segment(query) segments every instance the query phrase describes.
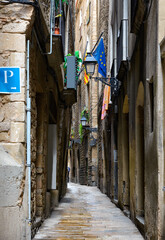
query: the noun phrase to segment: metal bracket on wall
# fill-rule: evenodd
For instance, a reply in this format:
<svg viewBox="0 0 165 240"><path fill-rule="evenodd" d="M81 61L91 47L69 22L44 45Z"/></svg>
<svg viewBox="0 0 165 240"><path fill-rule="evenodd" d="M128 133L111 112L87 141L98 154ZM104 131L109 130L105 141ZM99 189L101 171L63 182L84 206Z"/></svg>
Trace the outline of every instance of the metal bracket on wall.
<svg viewBox="0 0 165 240"><path fill-rule="evenodd" d="M86 130L87 130L91 132L97 132L99 130L96 128L86 127L82 127Z"/></svg>
<svg viewBox="0 0 165 240"><path fill-rule="evenodd" d="M35 7L39 8L39 6L38 1L34 1L24 0L8 0L10 1L5 1L7 4L7 2L10 3L17 3L31 5Z"/></svg>
<svg viewBox="0 0 165 240"><path fill-rule="evenodd" d="M103 77L89 77L95 80L96 81L100 81L104 84L109 86L115 88L117 87L118 89L119 82L117 78L113 77L109 78Z"/></svg>
<svg viewBox="0 0 165 240"><path fill-rule="evenodd" d="M95 80L97 83L97 81L101 81L102 83L111 87L111 91L112 95L118 96L119 88L120 90L121 83L117 78L113 77L109 78L103 77L90 77L90 78Z"/></svg>

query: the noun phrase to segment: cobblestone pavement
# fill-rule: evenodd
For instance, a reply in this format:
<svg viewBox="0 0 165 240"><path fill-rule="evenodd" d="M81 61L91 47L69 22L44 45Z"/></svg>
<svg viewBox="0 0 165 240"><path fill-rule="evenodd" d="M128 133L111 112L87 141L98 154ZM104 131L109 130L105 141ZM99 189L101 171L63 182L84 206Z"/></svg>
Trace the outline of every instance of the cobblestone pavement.
<svg viewBox="0 0 165 240"><path fill-rule="evenodd" d="M77 184L70 183L68 187L67 193L59 205L52 213L50 218L46 219L42 226L40 228L34 239L35 240L39 239L42 240L74 240L72 239L81 240L87 240L85 239L94 240L102 240L106 239L113 240L139 240L143 238L131 220L124 215L121 210L114 205L107 196L101 193L100 190L95 187L82 186Z"/></svg>

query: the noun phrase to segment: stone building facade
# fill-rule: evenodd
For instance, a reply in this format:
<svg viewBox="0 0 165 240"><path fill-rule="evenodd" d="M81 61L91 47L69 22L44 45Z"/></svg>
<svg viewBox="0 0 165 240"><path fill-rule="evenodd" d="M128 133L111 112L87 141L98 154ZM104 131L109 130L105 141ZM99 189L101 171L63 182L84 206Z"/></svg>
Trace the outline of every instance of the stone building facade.
<svg viewBox="0 0 165 240"><path fill-rule="evenodd" d="M106 117L102 123L102 127L103 137L99 136L104 147L104 155L99 155L100 161L99 168L101 173L98 176L99 187L104 192L131 218L138 227L146 239L165 239L164 233L165 229L164 224L165 213L164 208L164 116L164 39L164 21L165 5L163 1L125 1L109 1L109 22L107 66L112 77L116 77L120 82L120 88L117 96L111 96L112 103L110 102Z"/></svg>
<svg viewBox="0 0 165 240"><path fill-rule="evenodd" d="M91 80L84 86L84 70L80 75L78 84L77 93L77 103L73 107L72 129L73 129L72 149L70 151L71 181L78 182L81 184L85 184L93 186L97 185L97 149L96 145L91 146L91 137L97 138L97 133L92 131L92 133L87 130L83 129L81 136L79 131L80 125L80 120L84 109L88 111L89 119L88 125L92 128L97 128L97 83ZM80 57L83 59L86 49L89 53L94 46L97 40L98 32L98 24L97 20L98 8L98 3L95 1L82 1L76 0L76 7L75 30L76 34L75 39L75 48L79 53Z"/></svg>
<svg viewBox="0 0 165 240"><path fill-rule="evenodd" d="M61 67L64 61L64 55L69 53L74 54L74 30L72 27L74 24L74 2L70 1L63 4L60 0L62 15L59 20L61 33L56 35L53 23L52 26L52 39L49 19L50 15L50 2L42 1L37 4L36 2L22 2L14 3L2 1L0 5L0 65L1 69L8 67L19 67L21 74L21 93L4 94L0 88L0 100L0 187L1 191L0 198L0 211L1 215L0 228L0 239L30 239L35 233L38 228L65 193L67 185L67 150L70 133L71 116L72 116L71 106L76 101L75 94L64 86L63 72ZM28 131L27 126L27 113L30 109L31 115L30 133L29 134L31 147L29 152L27 148L28 141L26 137ZM28 89L31 102L31 109L28 108L27 103ZM27 151L31 156L31 164L27 163ZM53 8L52 10L53 22L57 20ZM27 82L28 74L29 76L29 89ZM2 84L2 73L0 79Z"/></svg>
<svg viewBox="0 0 165 240"><path fill-rule="evenodd" d="M73 136L72 147L70 151L71 171L71 180L83 184L87 184L92 185L90 180L93 176L90 170L91 164L90 137L84 132L84 137L81 145L78 140L79 134L80 114L84 107L88 106L90 98L90 111L92 108L92 99L94 99L94 103L93 107L97 116L95 126L98 126L96 153L96 169L95 180L101 191L107 194L116 205L120 207L123 211L138 227L146 239L165 239L165 233L164 220L165 222L164 199L164 110L164 39L165 38L164 23L165 4L161 1L152 0L148 1L143 0L103 1L99 0L93 6L93 1L90 1L91 7L91 16L89 26L86 22L86 16L88 12L88 2L82 1L77 1L76 9L76 46L81 53L81 58L84 50L86 41L92 36L96 37L94 42L90 42L90 51L102 31L105 31L103 36L107 59L107 76L118 78L119 90L115 95L111 93L111 98L105 119L101 122L101 114L104 85L97 83L97 95L92 92L93 86L93 80L86 86L83 85L83 73L80 77L81 82L78 88L78 103L73 106ZM90 127L95 125L92 125L93 115L91 115L89 122ZM89 86L90 94L86 96L86 90Z"/></svg>

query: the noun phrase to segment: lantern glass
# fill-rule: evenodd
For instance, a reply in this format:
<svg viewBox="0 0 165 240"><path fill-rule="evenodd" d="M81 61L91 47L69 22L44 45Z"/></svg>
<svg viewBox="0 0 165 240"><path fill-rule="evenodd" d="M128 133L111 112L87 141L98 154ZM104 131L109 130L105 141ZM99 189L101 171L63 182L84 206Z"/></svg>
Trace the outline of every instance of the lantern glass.
<svg viewBox="0 0 165 240"><path fill-rule="evenodd" d="M82 126L85 127L87 124L87 120L85 116L83 116L80 121L81 121Z"/></svg>
<svg viewBox="0 0 165 240"><path fill-rule="evenodd" d="M91 53L88 53L85 60L84 60L83 64L85 65L86 73L90 76L92 76L94 74L95 70L95 66L97 63L96 59L93 57Z"/></svg>
<svg viewBox="0 0 165 240"><path fill-rule="evenodd" d="M93 75L95 71L95 63L86 63L85 67L86 69L86 73L91 76L93 76Z"/></svg>

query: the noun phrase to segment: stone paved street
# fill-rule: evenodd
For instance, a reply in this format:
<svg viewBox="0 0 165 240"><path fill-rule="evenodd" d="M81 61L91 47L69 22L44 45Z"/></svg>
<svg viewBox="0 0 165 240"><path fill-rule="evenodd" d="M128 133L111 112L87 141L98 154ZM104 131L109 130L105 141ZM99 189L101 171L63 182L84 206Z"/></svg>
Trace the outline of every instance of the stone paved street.
<svg viewBox="0 0 165 240"><path fill-rule="evenodd" d="M50 218L47 219L39 230L34 239L47 240L51 239L62 240L74 239L81 240L89 239L92 240L96 239L125 240L139 240L143 238L135 226L130 219L123 215L120 209L115 206L109 199L108 197L100 192L100 190L95 187L81 186L77 184L70 183L68 187L68 191L64 198L59 205L59 207L54 210Z"/></svg>

